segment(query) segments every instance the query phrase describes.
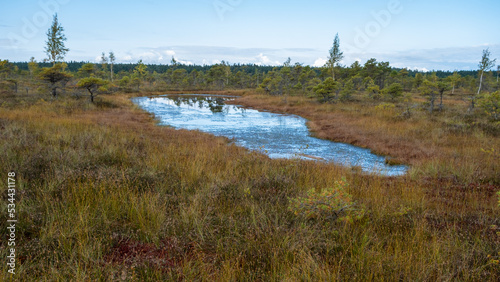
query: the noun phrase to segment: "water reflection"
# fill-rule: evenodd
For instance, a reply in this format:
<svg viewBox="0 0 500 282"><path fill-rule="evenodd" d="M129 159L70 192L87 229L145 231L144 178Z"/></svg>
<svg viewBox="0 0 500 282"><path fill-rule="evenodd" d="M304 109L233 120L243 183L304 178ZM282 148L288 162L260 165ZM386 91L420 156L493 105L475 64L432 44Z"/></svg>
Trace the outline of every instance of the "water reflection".
<svg viewBox="0 0 500 282"><path fill-rule="evenodd" d="M233 98L226 96L202 95L168 95L154 98L141 97L132 99L135 103L145 110L154 113L160 120L160 124L192 130L198 130L234 139L236 144L247 148L265 153L272 158L288 158L295 157L309 159L330 161L348 166L356 166L367 172L375 172L387 175L401 175L407 172L407 166L389 166L385 164L385 158L371 153L369 149L360 148L352 145L324 140L312 137L306 125L306 120L298 116L261 112L232 105L226 105L225 101Z"/></svg>
<svg viewBox="0 0 500 282"><path fill-rule="evenodd" d="M184 105L192 107L197 104L199 109L207 108L213 113L220 113L224 112L225 101L230 98L225 97L203 96L195 96L179 95L177 96L169 96L169 100L170 98L176 106L180 107ZM153 97L149 99L154 99Z"/></svg>

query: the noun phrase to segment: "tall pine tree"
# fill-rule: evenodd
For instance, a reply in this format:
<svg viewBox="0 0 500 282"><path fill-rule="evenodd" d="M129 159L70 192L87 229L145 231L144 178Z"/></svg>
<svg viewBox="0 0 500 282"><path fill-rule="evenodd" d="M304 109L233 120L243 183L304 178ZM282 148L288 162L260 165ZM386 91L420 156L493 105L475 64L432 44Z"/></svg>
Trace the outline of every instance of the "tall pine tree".
<svg viewBox="0 0 500 282"><path fill-rule="evenodd" d="M334 39L333 45L329 52L329 56L328 60L326 64L327 66L330 70L331 71L333 80L335 80L335 76L334 69L337 64L344 58L343 52L340 51L340 45L338 33L337 33Z"/></svg>
<svg viewBox="0 0 500 282"><path fill-rule="evenodd" d="M47 39L46 43L45 52L48 57L47 61L52 62L54 66L57 61L63 60L65 55L70 49L66 48L64 42L67 40L64 34L63 35L64 28L59 24L57 14L54 14L53 21L51 26L47 32Z"/></svg>

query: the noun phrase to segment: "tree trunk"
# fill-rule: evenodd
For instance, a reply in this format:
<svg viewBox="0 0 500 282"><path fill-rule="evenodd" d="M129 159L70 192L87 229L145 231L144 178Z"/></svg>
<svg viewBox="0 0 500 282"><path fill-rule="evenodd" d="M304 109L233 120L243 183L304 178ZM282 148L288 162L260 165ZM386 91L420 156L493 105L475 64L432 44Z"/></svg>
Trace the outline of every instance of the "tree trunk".
<svg viewBox="0 0 500 282"><path fill-rule="evenodd" d="M110 65L110 70L111 82L113 82L113 64Z"/></svg>
<svg viewBox="0 0 500 282"><path fill-rule="evenodd" d="M92 91L90 87L88 88L87 89L90 95L90 99L93 104L94 100L94 96Z"/></svg>
<svg viewBox="0 0 500 282"><path fill-rule="evenodd" d="M481 72L480 82L478 90L477 95L479 95L482 87L482 83L483 79L484 71Z"/></svg>
<svg viewBox="0 0 500 282"><path fill-rule="evenodd" d="M52 87L52 93L53 97L56 97L57 94L56 91L57 88L56 87Z"/></svg>
<svg viewBox="0 0 500 282"><path fill-rule="evenodd" d="M476 96L478 96L480 93L482 87L482 83L483 79L484 71L481 71L480 82L477 94ZM474 109L475 105L475 98L477 98L473 96L471 100L471 104L468 110L468 111L472 111Z"/></svg>

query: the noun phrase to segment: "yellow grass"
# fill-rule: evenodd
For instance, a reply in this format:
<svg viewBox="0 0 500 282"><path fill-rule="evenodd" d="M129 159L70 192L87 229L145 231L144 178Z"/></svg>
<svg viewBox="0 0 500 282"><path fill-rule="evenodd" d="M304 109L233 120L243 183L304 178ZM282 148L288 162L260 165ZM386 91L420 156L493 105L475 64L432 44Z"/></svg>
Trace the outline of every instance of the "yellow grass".
<svg viewBox="0 0 500 282"><path fill-rule="evenodd" d="M486 155L482 158L480 149L498 145L498 140L475 132L455 137L424 120L388 122L388 116L369 110L356 112L359 106L354 104L344 111L340 105L317 105L301 98L291 98L286 106L275 98L259 97L245 98L248 103L255 102L255 106L272 105L274 109L302 114L312 120L311 128L323 128L331 123L346 136L356 138L359 144L384 152L385 135L398 152L398 144L405 146L394 156L415 166L411 175L395 178L361 175L350 169L312 161L292 160L273 160L230 144L226 139L202 133L157 126L151 117L134 107L125 95L102 96L95 106L86 101L67 98L0 107L0 172L16 171L19 228L17 246L18 259L16 280L86 280L210 280L313 281L336 280L360 281L375 280L450 280L499 281L500 267L495 262L499 256L499 209L494 193L499 188L492 171L498 160ZM364 218L351 221L303 220L288 212L289 198L301 196L308 190L328 188L344 176L349 184L348 191L359 208L366 211ZM0 217L1 236L6 237L6 205L2 205ZM2 263L2 281L10 279L6 265ZM2 239L0 256L6 258L6 242ZM452 154L457 154L456 162L445 161ZM438 138L439 134L453 138L449 141ZM402 152L415 153L406 158ZM448 179L455 172L458 179Z"/></svg>

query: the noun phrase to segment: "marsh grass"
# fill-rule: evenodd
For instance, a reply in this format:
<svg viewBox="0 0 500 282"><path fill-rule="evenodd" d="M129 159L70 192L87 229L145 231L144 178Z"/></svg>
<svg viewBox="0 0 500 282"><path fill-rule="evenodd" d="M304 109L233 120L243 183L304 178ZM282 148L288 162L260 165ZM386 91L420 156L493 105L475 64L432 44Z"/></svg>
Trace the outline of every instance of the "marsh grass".
<svg viewBox="0 0 500 282"><path fill-rule="evenodd" d="M300 115L309 119L308 126L317 137L348 143L372 149L376 153L389 156L390 163L404 163L412 165L412 174L422 178L428 177L437 178L453 177L462 183L478 182L499 185L498 168L498 153L491 153L492 150L498 152L500 145L498 135L500 131L499 122L489 122L478 110L473 113L467 113L467 105L456 96L450 96L445 99L445 110L431 115L423 108L414 109L410 117L403 117L404 105L364 99L356 102L319 104L314 100L303 97L290 97L286 102L280 97L264 95L247 95L232 102L259 109L263 109Z"/></svg>
<svg viewBox="0 0 500 282"><path fill-rule="evenodd" d="M152 117L134 107L125 95L101 96L98 104L72 98L43 101L36 99L16 104L7 101L0 109L0 172L16 171L18 215L16 280L53 280L57 281L122 280L136 281L187 280L229 281L233 280L289 281L306 280L311 281L334 280L364 281L371 280L453 280L498 281L500 269L489 257L497 255L500 237L491 226L500 225L495 183L484 184L493 172L483 169L499 164L493 156L476 159L476 146L488 148L499 143L495 138L466 136L444 141L446 149L439 156L456 151L459 166L437 157L415 158L416 168L409 176L390 178L360 174L350 169L312 161L296 160L272 160L263 155L237 147L225 139L201 133L156 126ZM365 209L364 216L348 221L297 218L289 209L289 198L304 197L311 188L322 191L343 178L349 185L345 188L354 201ZM419 127L429 125L423 121L405 129L397 123L395 133L404 136L406 131L419 132ZM2 205L0 216L2 238L6 238L6 205ZM376 126L384 129L383 116L358 130ZM302 107L312 107L306 102L292 97L288 100ZM428 140L423 141L424 156L439 149L426 147ZM6 241L2 239L0 257L7 257ZM2 280L10 280L6 265L2 263ZM349 117L346 121L356 125L356 117ZM442 177L458 173L457 179Z"/></svg>

